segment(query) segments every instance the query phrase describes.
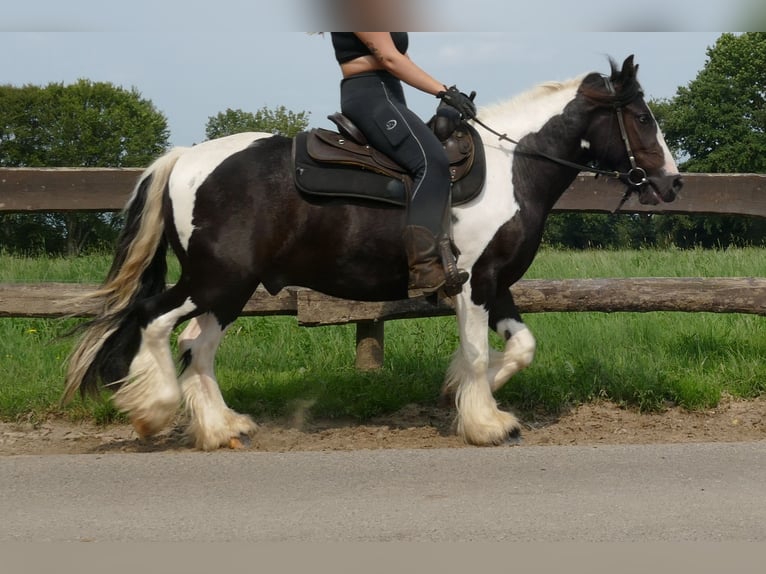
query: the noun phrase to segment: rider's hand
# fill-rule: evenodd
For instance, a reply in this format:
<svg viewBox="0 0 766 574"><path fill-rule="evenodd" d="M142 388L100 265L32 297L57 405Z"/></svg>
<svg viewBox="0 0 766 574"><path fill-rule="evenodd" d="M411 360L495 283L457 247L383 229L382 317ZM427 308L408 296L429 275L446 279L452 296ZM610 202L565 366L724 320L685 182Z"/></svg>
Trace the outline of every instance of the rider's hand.
<svg viewBox="0 0 766 574"><path fill-rule="evenodd" d="M435 96L440 99L445 103L457 109L464 119L472 119L476 117L476 107L473 101L475 95L475 91L469 96L459 91L455 85L443 91L440 92Z"/></svg>

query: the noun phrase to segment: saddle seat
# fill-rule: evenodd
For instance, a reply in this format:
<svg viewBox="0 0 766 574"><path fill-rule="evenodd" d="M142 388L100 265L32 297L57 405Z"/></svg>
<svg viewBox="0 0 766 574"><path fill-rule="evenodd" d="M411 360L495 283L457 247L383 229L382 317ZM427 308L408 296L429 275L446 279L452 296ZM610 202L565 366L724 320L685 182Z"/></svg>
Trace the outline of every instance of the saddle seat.
<svg viewBox="0 0 766 574"><path fill-rule="evenodd" d="M293 146L293 163L296 186L304 193L315 196L356 198L384 202L404 207L407 203L409 193L412 187L412 178L408 171L386 155L370 146L363 134L348 118L339 112L327 117L336 125L338 131L317 128L296 135ZM442 143L449 159L453 205L467 202L479 193L484 181L486 169L483 148L480 137L474 128L447 110L439 109L429 125Z"/></svg>

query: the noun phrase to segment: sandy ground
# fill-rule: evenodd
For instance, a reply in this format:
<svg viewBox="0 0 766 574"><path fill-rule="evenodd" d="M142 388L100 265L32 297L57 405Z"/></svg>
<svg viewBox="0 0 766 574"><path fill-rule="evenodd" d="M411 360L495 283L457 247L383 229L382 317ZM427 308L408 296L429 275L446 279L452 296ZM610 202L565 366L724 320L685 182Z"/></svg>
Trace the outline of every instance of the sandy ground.
<svg viewBox="0 0 766 574"><path fill-rule="evenodd" d="M700 412L691 412L672 407L661 413L641 413L605 402L582 405L558 416L525 421L521 447L535 445L578 445L599 444L757 441L766 439L766 398L747 401L724 399L717 408ZM337 450L425 448L460 448L465 446L453 433L454 410L411 406L389 416L377 418L364 425L332 421L306 421L297 419L262 423L246 449L275 452ZM190 450L180 429L172 428L147 441L139 440L129 425L98 426L91 423L76 423L55 419L38 424L20 423L0 423L0 455L20 455L171 451Z"/></svg>

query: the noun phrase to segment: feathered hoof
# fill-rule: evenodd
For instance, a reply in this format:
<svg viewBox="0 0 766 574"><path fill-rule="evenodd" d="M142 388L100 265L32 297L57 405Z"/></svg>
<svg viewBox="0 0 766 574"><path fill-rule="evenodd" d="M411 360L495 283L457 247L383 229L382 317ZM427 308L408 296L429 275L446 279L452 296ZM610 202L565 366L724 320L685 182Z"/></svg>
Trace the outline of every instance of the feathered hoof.
<svg viewBox="0 0 766 574"><path fill-rule="evenodd" d="M165 428L169 423L172 417L166 419L154 417L155 418L149 418L138 416L131 416L130 421L136 433L141 439L145 439L154 436Z"/></svg>
<svg viewBox="0 0 766 574"><path fill-rule="evenodd" d="M112 402L118 410L127 414L136 433L142 438L147 438L155 435L171 424L177 415L180 402L180 394L175 389L163 396L154 397L148 402L144 393L140 392L140 388L134 385L120 388L112 398Z"/></svg>
<svg viewBox="0 0 766 574"><path fill-rule="evenodd" d="M481 421L463 420L458 420L458 433L466 443L479 446L515 445L521 443L521 426L517 418L512 413L497 410L490 419Z"/></svg>
<svg viewBox="0 0 766 574"><path fill-rule="evenodd" d="M251 436L257 431L257 425L249 416L240 414L227 408L225 415L219 420L218 424L212 425L191 424L187 431L190 441L197 450L211 451L223 448L239 450L249 448L251 444Z"/></svg>
<svg viewBox="0 0 766 574"><path fill-rule="evenodd" d="M238 436L229 438L228 448L234 450L242 450L246 449L250 447L252 443L251 437L249 435L240 433Z"/></svg>

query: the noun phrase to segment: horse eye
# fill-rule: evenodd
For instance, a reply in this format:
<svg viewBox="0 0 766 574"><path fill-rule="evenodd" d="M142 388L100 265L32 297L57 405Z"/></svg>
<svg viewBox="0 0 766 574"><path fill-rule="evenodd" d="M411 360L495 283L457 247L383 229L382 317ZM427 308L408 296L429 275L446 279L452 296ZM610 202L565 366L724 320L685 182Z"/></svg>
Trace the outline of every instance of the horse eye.
<svg viewBox="0 0 766 574"><path fill-rule="evenodd" d="M637 121L641 124L646 125L651 123L651 115L649 114L641 114L637 116Z"/></svg>

